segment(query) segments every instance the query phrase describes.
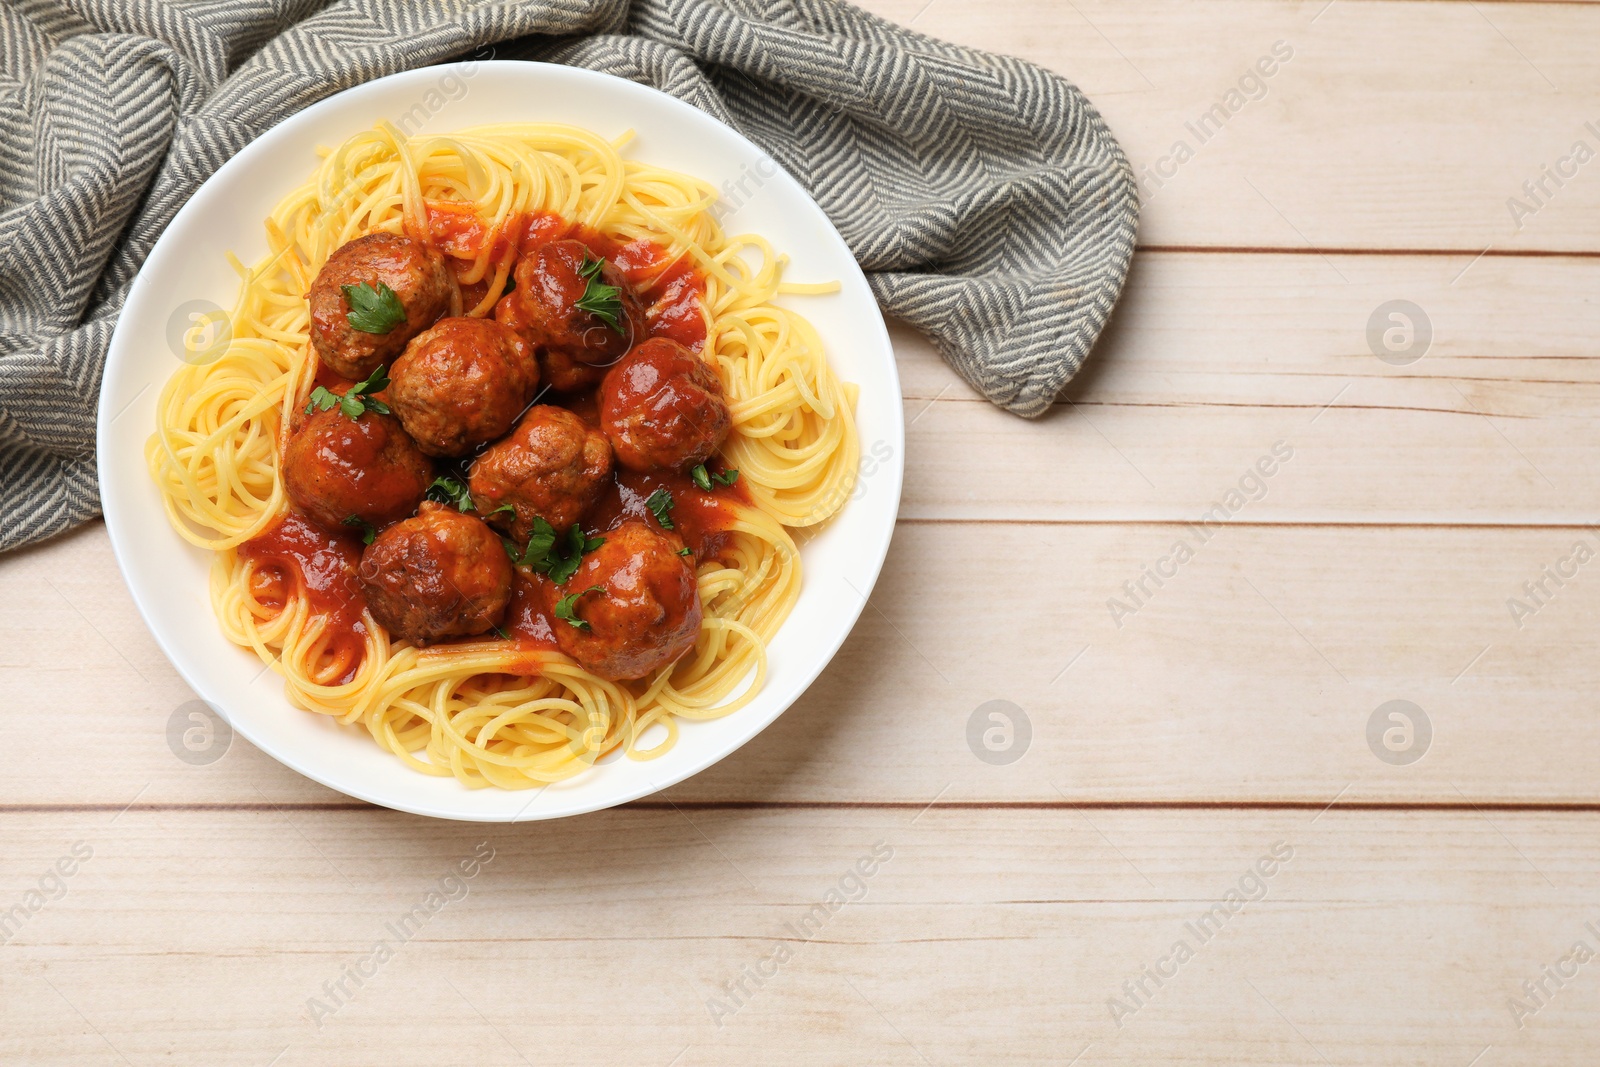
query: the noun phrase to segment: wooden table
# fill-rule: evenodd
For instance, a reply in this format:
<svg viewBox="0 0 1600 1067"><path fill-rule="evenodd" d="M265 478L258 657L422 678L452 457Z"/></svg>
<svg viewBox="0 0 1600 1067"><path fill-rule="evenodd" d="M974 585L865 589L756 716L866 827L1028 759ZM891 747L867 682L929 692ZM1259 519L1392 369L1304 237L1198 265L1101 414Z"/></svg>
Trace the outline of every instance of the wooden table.
<svg viewBox="0 0 1600 1067"><path fill-rule="evenodd" d="M1139 252L1125 297L1091 363L1048 418L1026 423L984 404L908 329L895 332L909 425L902 521L878 590L838 659L797 706L735 757L654 799L591 817L504 829L430 822L346 801L235 741L220 761L191 766L168 747L169 720L191 698L134 612L98 524L0 563L0 679L8 758L0 786L0 908L23 916L0 949L0 1062L7 1064L875 1064L1437 1064L1595 1064L1600 1014L1600 729L1600 534L1592 525L1600 492L1600 164L1574 158L1600 150L1600 7L1582 3L874 0L872 8L933 35L1030 58L1071 76L1094 99L1148 180Z"/></svg>

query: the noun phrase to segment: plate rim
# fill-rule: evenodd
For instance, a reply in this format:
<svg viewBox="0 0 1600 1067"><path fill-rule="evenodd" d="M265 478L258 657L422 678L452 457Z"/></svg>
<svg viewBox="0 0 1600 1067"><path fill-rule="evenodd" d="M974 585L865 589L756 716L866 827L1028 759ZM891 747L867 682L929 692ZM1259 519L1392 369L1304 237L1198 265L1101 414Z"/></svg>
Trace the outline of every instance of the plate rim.
<svg viewBox="0 0 1600 1067"><path fill-rule="evenodd" d="M648 85L585 68L538 61L506 60L467 60L418 67L377 78L336 92L275 123L223 163L194 190L162 231L133 279L109 341L96 412L96 467L105 526L124 583L148 631L185 684L245 740L284 767L327 788L378 807L424 817L476 823L518 823L570 817L619 806L665 790L717 764L757 737L799 700L834 659L861 616L880 575L897 527L904 478L905 428L902 385L887 324L863 270L832 219L780 162L741 132L699 108ZM249 725L249 716L236 716L192 670L177 647L177 636L157 626L131 575L129 564L137 527L124 528L122 493L136 490L108 476L112 391L104 386L119 366L135 357L120 354L133 346L127 337L128 308L148 299L145 272L152 260L160 264L186 216L207 209L201 194L206 188L224 184L311 121L360 97L411 81L438 78L463 69L503 68L516 76L570 78L605 86L604 91L643 94L681 113L689 123L713 124L776 167L774 180L785 181L814 208L830 239L837 242L869 297L874 347L881 350L895 402L885 405L891 417L886 436L894 454L880 471L881 485L891 496L887 518L870 547L869 579L855 603L839 611L840 623L818 647L820 652L802 672L795 693L740 737L658 781L646 777L644 783L594 801L576 801L552 810L523 814L533 803L508 817L499 812L449 810L377 796L360 783L340 783L298 761L274 741L262 739ZM294 714L312 714L294 707L280 692L276 698ZM548 785L525 791L536 797L544 794Z"/></svg>

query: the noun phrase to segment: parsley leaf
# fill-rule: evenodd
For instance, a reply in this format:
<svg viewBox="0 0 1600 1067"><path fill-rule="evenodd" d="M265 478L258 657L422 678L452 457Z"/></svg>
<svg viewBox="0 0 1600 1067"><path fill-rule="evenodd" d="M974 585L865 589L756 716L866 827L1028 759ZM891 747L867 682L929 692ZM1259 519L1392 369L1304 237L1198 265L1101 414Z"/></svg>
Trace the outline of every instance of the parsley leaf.
<svg viewBox="0 0 1600 1067"><path fill-rule="evenodd" d="M377 530L370 522L356 515L351 515L342 520L344 525L361 528L362 532L363 543L370 546L377 535Z"/></svg>
<svg viewBox="0 0 1600 1067"><path fill-rule="evenodd" d="M691 549L686 546L677 551L677 555L683 557L687 557L691 556Z"/></svg>
<svg viewBox="0 0 1600 1067"><path fill-rule="evenodd" d="M710 474L704 464L699 464L691 469L690 476L695 485L702 490L710 491L714 485L726 487L731 485L737 480L739 473L737 469L731 469L719 474Z"/></svg>
<svg viewBox="0 0 1600 1067"><path fill-rule="evenodd" d="M586 254L578 273L587 282L584 295L573 305L578 309L589 313L600 319L620 335L625 333L621 323L622 309L620 298L621 287L605 284L600 280L601 272L605 264L605 259L594 259Z"/></svg>
<svg viewBox="0 0 1600 1067"><path fill-rule="evenodd" d="M500 506L489 513L485 518L492 517L506 511L514 516L516 510L514 505L508 503Z"/></svg>
<svg viewBox="0 0 1600 1067"><path fill-rule="evenodd" d="M337 406L342 414L355 421L368 410L388 416L391 412L389 406L371 396L391 385L384 366L378 366L364 380L354 384L342 397L321 386L315 387L310 394L305 413L309 415L316 410L327 411Z"/></svg>
<svg viewBox="0 0 1600 1067"><path fill-rule="evenodd" d="M565 551L556 548L558 537L555 530L544 519L535 516L532 526L533 530L526 549L520 556L507 543L514 562L545 574L558 584L565 584L577 570L584 554L593 551L605 543L605 538L585 536L577 523L570 527L565 536Z"/></svg>
<svg viewBox="0 0 1600 1067"><path fill-rule="evenodd" d="M380 365L373 370L365 379L353 386L350 392L362 396L379 392L387 388L391 381L386 372L386 366Z"/></svg>
<svg viewBox="0 0 1600 1067"><path fill-rule="evenodd" d="M341 398L322 386L316 386L309 395L308 403L304 411L308 415L317 410L325 411L334 407L340 403Z"/></svg>
<svg viewBox="0 0 1600 1067"><path fill-rule="evenodd" d="M548 572L551 564L550 553L556 542L556 532L543 518L535 516L532 523L532 532L525 551L517 562L529 566L537 571Z"/></svg>
<svg viewBox="0 0 1600 1067"><path fill-rule="evenodd" d="M565 584L577 570L585 553L590 552L604 544L604 538L585 536L578 525L575 524L568 529L566 552L553 561L548 572L550 578L558 584Z"/></svg>
<svg viewBox="0 0 1600 1067"><path fill-rule="evenodd" d="M573 557L562 558L552 565L548 573L550 578L559 585L563 585L572 577L581 561L581 556L571 556Z"/></svg>
<svg viewBox="0 0 1600 1067"><path fill-rule="evenodd" d="M592 592L603 592L603 587L596 585L560 598L555 606L555 615L575 628L586 632L592 629L589 622L575 616L573 609L578 599Z"/></svg>
<svg viewBox="0 0 1600 1067"><path fill-rule="evenodd" d="M496 626L492 628L496 634L503 640L510 640L511 636L502 626Z"/></svg>
<svg viewBox="0 0 1600 1067"><path fill-rule="evenodd" d="M662 529L667 530L674 530L674 525L668 514L675 505L671 494L664 486L655 490L645 502L646 506L656 518Z"/></svg>
<svg viewBox="0 0 1600 1067"><path fill-rule="evenodd" d="M350 310L345 317L352 329L371 334L387 334L406 320L406 312L397 294L381 280L375 288L368 283L341 286L341 290Z"/></svg>
<svg viewBox="0 0 1600 1067"><path fill-rule="evenodd" d="M436 502L452 504L460 511L470 511L475 508L468 488L458 479L448 475L443 475L436 478L425 492L425 498Z"/></svg>

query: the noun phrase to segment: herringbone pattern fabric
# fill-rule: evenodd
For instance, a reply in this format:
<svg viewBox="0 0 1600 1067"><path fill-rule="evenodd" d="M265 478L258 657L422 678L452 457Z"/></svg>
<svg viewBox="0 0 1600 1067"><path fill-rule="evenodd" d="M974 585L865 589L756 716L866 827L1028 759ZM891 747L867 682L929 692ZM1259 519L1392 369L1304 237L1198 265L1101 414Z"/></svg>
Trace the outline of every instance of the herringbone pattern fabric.
<svg viewBox="0 0 1600 1067"><path fill-rule="evenodd" d="M137 271L163 228L197 187L240 148L287 115L330 94L384 74L467 55L554 60L642 81L691 102L745 133L798 178L832 217L862 264L885 311L925 331L959 373L997 404L1024 416L1040 415L1080 366L1120 291L1132 252L1137 215L1132 171L1099 116L1073 86L1036 66L924 38L833 0L260 0L0 0L0 551L39 540L98 514L93 430L100 377L112 326Z"/></svg>

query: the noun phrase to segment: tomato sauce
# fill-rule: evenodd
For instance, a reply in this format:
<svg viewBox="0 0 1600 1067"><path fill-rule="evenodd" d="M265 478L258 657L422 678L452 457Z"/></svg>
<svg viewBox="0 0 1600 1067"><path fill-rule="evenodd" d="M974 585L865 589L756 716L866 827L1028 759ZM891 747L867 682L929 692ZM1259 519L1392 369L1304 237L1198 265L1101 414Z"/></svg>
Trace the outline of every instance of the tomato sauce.
<svg viewBox="0 0 1600 1067"><path fill-rule="evenodd" d="M603 535L605 531L628 519L639 519L657 529L663 528L646 503L657 489L667 489L674 504L667 514L675 533L690 550L696 561L720 556L731 540L730 528L737 517L737 504L749 505L749 498L739 481L728 487L714 485L710 492L698 488L689 476L674 472L641 473L619 468L615 479L585 516L584 529L592 535Z"/></svg>
<svg viewBox="0 0 1600 1067"><path fill-rule="evenodd" d="M306 597L311 613L327 620L326 655L347 667L336 684L351 680L363 659L367 631L362 619L366 604L356 577L363 546L359 536L330 533L292 510L274 527L237 547L239 556L258 564L251 588L261 603L282 609L294 591Z"/></svg>
<svg viewBox="0 0 1600 1067"><path fill-rule="evenodd" d="M313 388L320 386L341 395L356 383L352 380L341 376L319 360L318 367L313 380Z"/></svg>
<svg viewBox="0 0 1600 1067"><path fill-rule="evenodd" d="M558 651L558 645L555 637L554 622L548 610L542 584L547 580L541 577L530 578L518 572L513 581L513 594L501 627L522 651Z"/></svg>
<svg viewBox="0 0 1600 1067"><path fill-rule="evenodd" d="M426 203L429 243L456 258L475 259L490 235L490 228L471 203L431 200Z"/></svg>
<svg viewBox="0 0 1600 1067"><path fill-rule="evenodd" d="M524 678L540 675L543 665L543 654L561 651L555 637L554 622L547 605L546 592L548 578L518 569L513 571L511 599L498 626L481 634L446 638L433 644L425 655L441 650L490 642L501 646L495 651L508 650L527 657L514 659L496 672L512 678Z"/></svg>
<svg viewBox="0 0 1600 1067"><path fill-rule="evenodd" d="M696 267L689 260L681 260L662 273L647 292L655 294L647 307L651 337L667 337L695 351L705 342L706 328L701 311L705 292L705 280Z"/></svg>
<svg viewBox="0 0 1600 1067"><path fill-rule="evenodd" d="M700 348L707 334L702 311L707 283L698 268L686 256L670 263L666 249L645 237L623 242L575 224L552 212L510 216L504 226L491 227L470 204L447 201L427 201L429 239L435 246L457 258L475 258L488 243L492 261L499 263L508 253L519 257L552 240L577 237L621 272L645 307L652 337L666 337L692 348ZM488 294L486 281L463 286L463 307L472 308Z"/></svg>
<svg viewBox="0 0 1600 1067"><path fill-rule="evenodd" d="M460 282L459 287L461 295L463 314L470 312L479 306L488 294L493 272L478 281L470 283ZM486 317L493 317L493 307L486 311ZM508 286L512 283L508 275Z"/></svg>

